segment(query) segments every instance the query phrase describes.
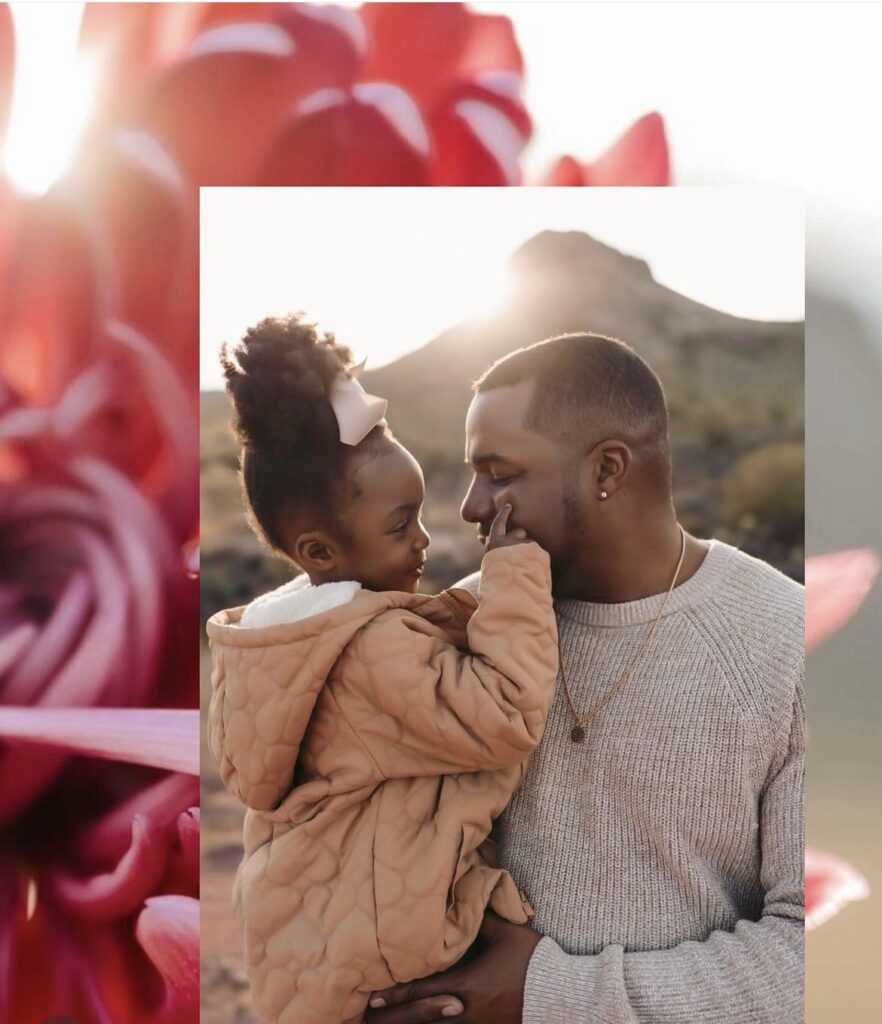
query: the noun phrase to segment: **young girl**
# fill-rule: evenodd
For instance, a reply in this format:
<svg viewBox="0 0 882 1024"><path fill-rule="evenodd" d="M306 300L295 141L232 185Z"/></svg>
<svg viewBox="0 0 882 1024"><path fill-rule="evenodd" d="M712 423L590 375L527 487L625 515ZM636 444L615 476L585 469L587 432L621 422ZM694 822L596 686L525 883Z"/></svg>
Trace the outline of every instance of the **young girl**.
<svg viewBox="0 0 882 1024"><path fill-rule="evenodd" d="M541 737L558 670L548 554L521 531L506 532L511 505L499 509L483 560L479 602L461 589L431 596L416 593L430 538L420 520L425 490L419 465L385 426L385 401L365 394L350 370L351 352L297 316L261 321L222 362L242 444L241 473L252 525L269 545L305 571L299 578L243 607L217 613L207 623L213 661L209 740L226 786L248 806L234 901L244 925L247 966L257 1011L277 1024L335 1024L361 1016L371 992L446 969L470 949L487 907L511 921L525 923L534 912L507 872L495 866L488 833L521 781L527 757Z"/></svg>

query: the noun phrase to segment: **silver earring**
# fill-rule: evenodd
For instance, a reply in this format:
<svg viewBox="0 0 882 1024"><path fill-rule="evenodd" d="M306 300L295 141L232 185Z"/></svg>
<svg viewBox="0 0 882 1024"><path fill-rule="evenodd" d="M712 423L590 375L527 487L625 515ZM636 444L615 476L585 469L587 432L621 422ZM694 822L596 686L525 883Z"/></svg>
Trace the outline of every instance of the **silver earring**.
<svg viewBox="0 0 882 1024"><path fill-rule="evenodd" d="M600 498L605 500L608 496L607 492L605 490L600 492Z"/></svg>

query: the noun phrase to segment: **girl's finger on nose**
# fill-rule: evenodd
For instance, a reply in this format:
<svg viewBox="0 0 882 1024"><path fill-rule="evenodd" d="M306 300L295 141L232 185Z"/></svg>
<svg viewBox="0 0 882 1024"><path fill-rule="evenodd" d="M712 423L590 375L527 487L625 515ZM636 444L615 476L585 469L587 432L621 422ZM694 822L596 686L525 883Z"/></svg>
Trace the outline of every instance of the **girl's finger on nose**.
<svg viewBox="0 0 882 1024"><path fill-rule="evenodd" d="M512 506L508 503L501 505L498 511L491 527L491 532L497 535L505 535L507 529L507 525Z"/></svg>

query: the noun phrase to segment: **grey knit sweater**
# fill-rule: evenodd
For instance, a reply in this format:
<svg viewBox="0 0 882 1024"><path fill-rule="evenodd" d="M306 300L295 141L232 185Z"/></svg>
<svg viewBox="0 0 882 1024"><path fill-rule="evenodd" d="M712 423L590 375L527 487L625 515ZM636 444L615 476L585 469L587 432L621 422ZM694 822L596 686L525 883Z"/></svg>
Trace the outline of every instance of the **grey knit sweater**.
<svg viewBox="0 0 882 1024"><path fill-rule="evenodd" d="M716 540L696 573L672 593L654 638L624 689L589 726L581 746L569 739L574 721L559 682L541 744L532 755L525 781L496 827L500 858L537 910L533 925L544 936L529 962L523 1024L792 1024L803 1019L803 855L804 690L803 589L774 569ZM593 707L616 680L650 628L664 597L660 595L628 603L607 605L566 600L556 601L563 656L577 708Z"/></svg>

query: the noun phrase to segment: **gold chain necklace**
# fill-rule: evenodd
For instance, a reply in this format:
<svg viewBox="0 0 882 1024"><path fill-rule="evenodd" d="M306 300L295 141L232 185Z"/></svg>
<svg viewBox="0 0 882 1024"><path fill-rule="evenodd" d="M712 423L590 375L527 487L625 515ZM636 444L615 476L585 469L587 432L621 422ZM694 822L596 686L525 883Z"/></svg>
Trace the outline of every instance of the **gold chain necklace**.
<svg viewBox="0 0 882 1024"><path fill-rule="evenodd" d="M573 743L582 743L586 735L585 724L599 714L606 706L623 688L652 638L660 621L683 564L686 545L686 536L682 526L678 525L681 536L681 552L675 572L659 612L654 621L651 629L642 644L612 688L600 702L581 716L575 707L565 669L563 655L560 643L560 636L558 630L558 643L560 671L568 704L577 724L572 728L570 736Z"/></svg>

